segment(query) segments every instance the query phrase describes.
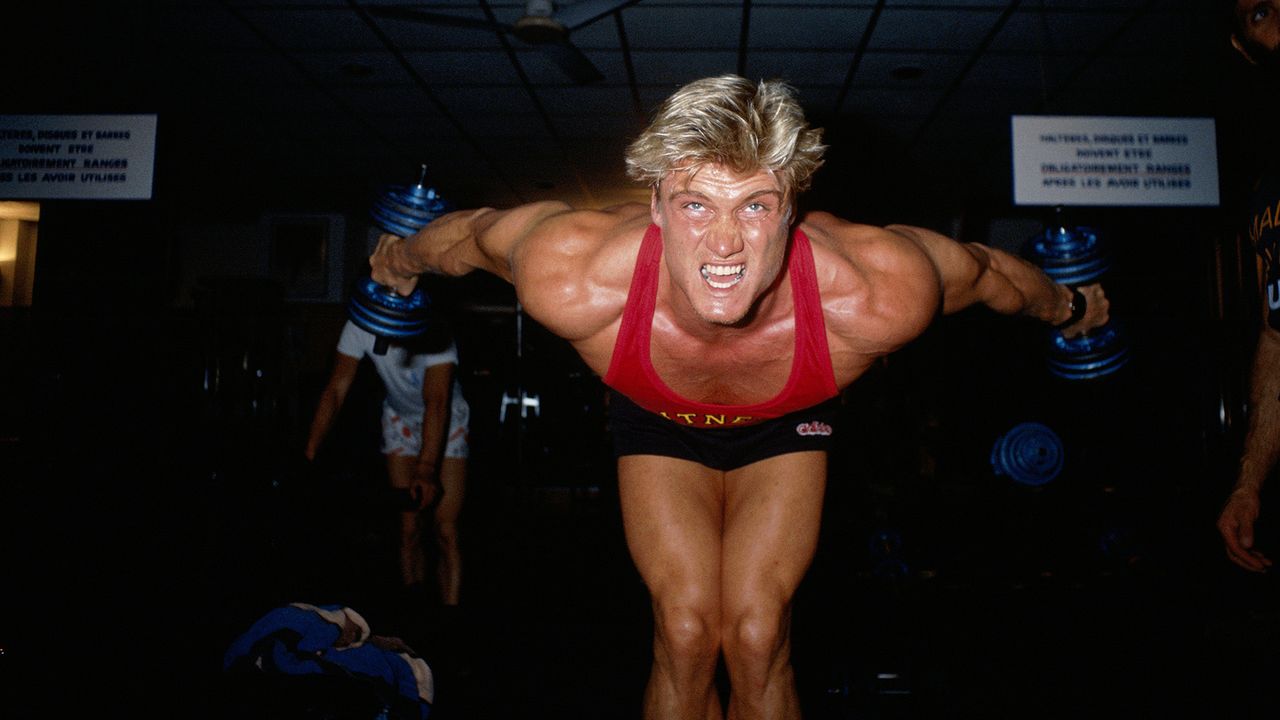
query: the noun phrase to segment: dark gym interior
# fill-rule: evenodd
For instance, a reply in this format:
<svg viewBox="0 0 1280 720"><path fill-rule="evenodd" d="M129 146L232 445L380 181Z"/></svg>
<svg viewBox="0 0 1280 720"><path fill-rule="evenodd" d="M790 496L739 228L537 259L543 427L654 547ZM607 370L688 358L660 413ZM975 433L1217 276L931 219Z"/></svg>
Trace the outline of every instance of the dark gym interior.
<svg viewBox="0 0 1280 720"><path fill-rule="evenodd" d="M429 280L428 291L457 334L460 379L472 409L469 481L462 521L464 596L457 613L402 598L391 549L393 509L377 444L381 385L365 362L323 454L310 464L300 454L356 279L367 273L371 200L385 184L412 182L425 162L430 184L462 208L556 197L593 204L648 198L622 176L621 150L655 103L684 81L725 72L788 78L832 147L805 203L869 224L908 223L1014 251L1051 221L1050 208L1014 206L1010 193L1010 114L1208 117L1216 119L1222 203L1212 207L1068 207L1071 221L1104 229L1115 255L1104 282L1133 354L1118 372L1081 382L1046 373L1041 325L976 309L944 318L843 393L844 439L832 453L820 545L794 603L794 662L806 718L1274 718L1280 662L1280 599L1272 576L1248 574L1228 562L1213 523L1233 480L1244 427L1244 383L1257 320L1252 255L1232 225L1235 192L1265 133L1269 93L1233 57L1216 3L1058 0L638 2L606 14L573 35L604 78L583 84L505 34L397 21L374 6L398 6L475 21L514 21L526 3L487 0L387 4L349 0L131 0L116 3L52 2L7 11L0 116L148 113L158 117L153 195L147 200L44 200L17 220L34 253L27 299L0 292L0 418L0 712L3 717L357 717L336 685L256 685L222 671L227 647L268 611L295 602L350 606L379 634L403 638L435 672L434 718L639 718L653 632L647 595L623 542L603 385L565 343L524 315L506 283L487 276ZM992 445L1024 422L1044 423L1061 437L1065 462L1052 482L1031 487L992 470ZM1265 518L1258 545L1280 552ZM315 243L289 244L287 228L300 228ZM0 197L0 214L29 198Z"/></svg>

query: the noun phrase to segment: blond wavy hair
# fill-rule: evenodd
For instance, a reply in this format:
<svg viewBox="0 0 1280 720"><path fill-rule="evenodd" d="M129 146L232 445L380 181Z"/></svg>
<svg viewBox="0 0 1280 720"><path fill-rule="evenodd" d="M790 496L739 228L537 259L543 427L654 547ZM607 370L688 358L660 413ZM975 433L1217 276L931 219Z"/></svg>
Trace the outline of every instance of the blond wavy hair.
<svg viewBox="0 0 1280 720"><path fill-rule="evenodd" d="M789 200L809 188L814 173L822 164L826 146L821 143L822 129L810 128L792 88L783 82L763 80L757 84L733 74L696 80L680 88L660 105L648 127L629 146L625 157L628 177L656 188L662 179L675 168L693 170L708 164L721 165L739 174L765 170L780 176Z"/></svg>

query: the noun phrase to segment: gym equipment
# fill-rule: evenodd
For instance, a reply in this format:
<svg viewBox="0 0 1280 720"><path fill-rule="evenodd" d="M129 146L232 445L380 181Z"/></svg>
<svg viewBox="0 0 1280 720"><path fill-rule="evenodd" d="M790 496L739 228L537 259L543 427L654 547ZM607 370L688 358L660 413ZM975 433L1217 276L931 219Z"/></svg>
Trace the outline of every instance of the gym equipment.
<svg viewBox="0 0 1280 720"><path fill-rule="evenodd" d="M1057 222L1040 234L1030 239L1024 248L1024 254L1055 281L1073 287L1095 283L1111 268L1111 258L1105 243L1096 230L1086 227L1069 228L1063 223ZM1110 322L1075 338L1067 338L1056 328L1049 333L1047 361L1049 371L1055 376L1069 380L1087 380L1110 375L1125 365L1130 358L1129 347L1116 323Z"/></svg>
<svg viewBox="0 0 1280 720"><path fill-rule="evenodd" d="M1015 426L995 441L990 454L990 464L997 475L1008 477L1020 484L1036 487L1049 483L1060 474L1064 463L1064 447L1058 435L1048 426L1034 422L1024 422Z"/></svg>
<svg viewBox="0 0 1280 720"><path fill-rule="evenodd" d="M392 289L377 283L371 278L365 278L357 282L348 304L348 313L353 323L376 336L373 352L378 355L385 355L391 341L414 338L424 333L429 326L429 316L430 300L426 293L417 288L408 296L401 296Z"/></svg>
<svg viewBox="0 0 1280 720"><path fill-rule="evenodd" d="M427 166L423 163L418 182L411 186L392 185L385 188L374 202L370 212L372 220L388 233L402 237L410 235L433 220L451 209L449 203L439 196L435 189L425 186Z"/></svg>
<svg viewBox="0 0 1280 720"><path fill-rule="evenodd" d="M374 354L384 355L391 341L409 339L423 334L429 326L430 297L419 287L407 296L401 296L391 288L381 285L366 277L356 282L348 306L348 313L353 323L376 336ZM388 233L402 237L410 235L450 209L449 204L437 195L436 189L425 186L426 168L424 163L418 182L411 186L392 185L384 188L370 209L370 215L375 224Z"/></svg>

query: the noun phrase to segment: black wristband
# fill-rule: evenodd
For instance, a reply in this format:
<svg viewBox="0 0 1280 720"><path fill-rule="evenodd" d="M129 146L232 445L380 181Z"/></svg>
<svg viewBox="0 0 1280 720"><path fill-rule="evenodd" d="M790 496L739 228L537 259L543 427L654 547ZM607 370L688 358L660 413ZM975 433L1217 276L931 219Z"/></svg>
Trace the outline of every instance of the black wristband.
<svg viewBox="0 0 1280 720"><path fill-rule="evenodd" d="M1055 329L1063 329L1072 325L1078 322L1084 317L1087 307L1087 302L1085 297L1078 288L1073 287L1070 303L1071 315L1067 320L1055 326Z"/></svg>

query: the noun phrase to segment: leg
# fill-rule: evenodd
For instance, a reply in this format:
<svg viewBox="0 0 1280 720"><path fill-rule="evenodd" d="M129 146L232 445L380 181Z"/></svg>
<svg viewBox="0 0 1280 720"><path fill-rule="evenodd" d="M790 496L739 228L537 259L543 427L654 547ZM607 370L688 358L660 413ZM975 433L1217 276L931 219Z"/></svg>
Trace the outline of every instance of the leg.
<svg viewBox="0 0 1280 720"><path fill-rule="evenodd" d="M467 466L467 459L447 457L441 462L440 477L443 493L434 510L435 540L438 549L437 572L442 604L454 606L459 604L462 563L458 539L458 520L464 500Z"/></svg>
<svg viewBox="0 0 1280 720"><path fill-rule="evenodd" d="M725 510L721 608L724 652L731 683L728 718L800 718L800 710L790 659L790 602L815 553L826 481L826 453L804 452L773 457L727 473L725 484Z"/></svg>
<svg viewBox="0 0 1280 720"><path fill-rule="evenodd" d="M654 661L645 694L645 718L712 720L721 717L719 700L713 684L720 649L721 535L723 520L723 474L688 461L648 455L626 455L618 460L619 489L624 528L630 552L651 596L655 622Z"/></svg>
<svg viewBox="0 0 1280 720"><path fill-rule="evenodd" d="M425 579L425 553L422 543L422 537L420 513L415 510L400 512L399 559L402 583L407 587L423 583ZM386 455L389 480L393 488L406 490L410 487L413 467L417 457L410 455Z"/></svg>

